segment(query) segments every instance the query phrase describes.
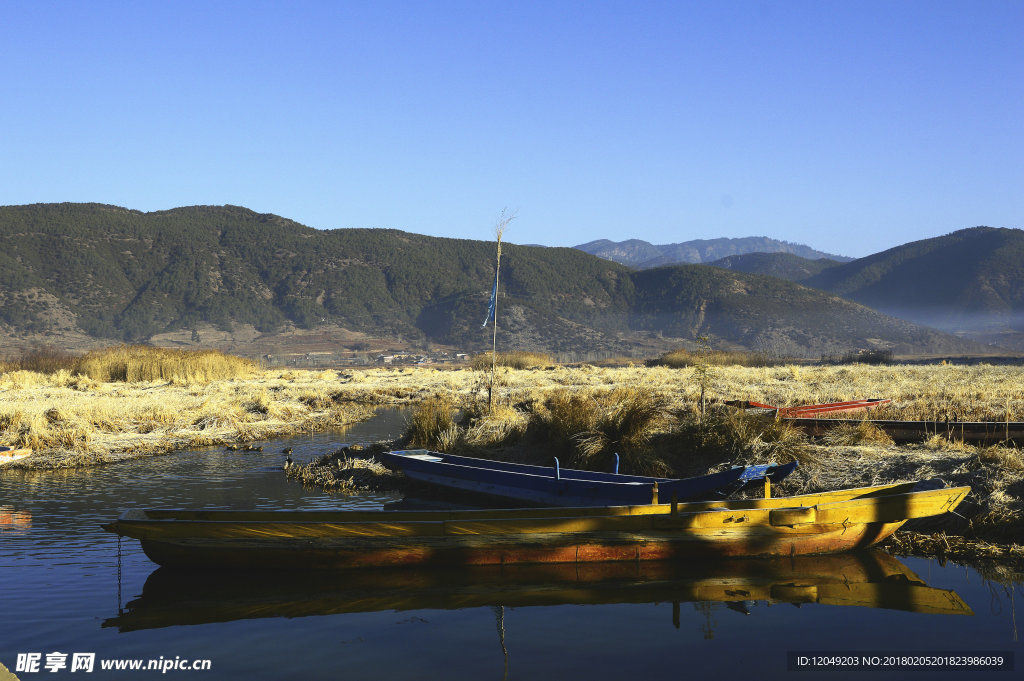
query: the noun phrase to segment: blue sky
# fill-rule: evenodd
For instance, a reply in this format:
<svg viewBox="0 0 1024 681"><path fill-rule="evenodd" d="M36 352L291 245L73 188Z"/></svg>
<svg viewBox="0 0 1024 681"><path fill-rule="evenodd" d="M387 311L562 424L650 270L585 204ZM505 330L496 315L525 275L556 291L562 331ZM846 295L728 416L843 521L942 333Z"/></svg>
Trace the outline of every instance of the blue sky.
<svg viewBox="0 0 1024 681"><path fill-rule="evenodd" d="M199 204L233 204L284 216L315 228L386 227L439 236L489 240L502 208L517 212L504 238L511 242L569 246L600 238L674 242L700 238L764 235L854 257L975 225L1024 228L1024 2L1014 0L695 2L395 2L53 1L1 0L0 5L0 126L0 203L101 202L147 211Z"/></svg>

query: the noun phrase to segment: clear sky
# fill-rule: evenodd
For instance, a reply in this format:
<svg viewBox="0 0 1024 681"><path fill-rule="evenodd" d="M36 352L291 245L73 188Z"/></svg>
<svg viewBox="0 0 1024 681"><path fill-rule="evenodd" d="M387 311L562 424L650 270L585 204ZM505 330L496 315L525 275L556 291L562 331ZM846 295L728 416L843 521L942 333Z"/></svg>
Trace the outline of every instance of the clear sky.
<svg viewBox="0 0 1024 681"><path fill-rule="evenodd" d="M664 2L473 1L108 1L0 0L0 203L101 202L147 211L199 204L233 204L283 216L316 228L386 227L439 236L490 240L503 207L518 213L504 236L509 242L569 246L600 238L668 243L700 238L766 236L807 244L832 253L860 256L973 225L1024 228L1024 3L1019 0L835 0Z"/></svg>

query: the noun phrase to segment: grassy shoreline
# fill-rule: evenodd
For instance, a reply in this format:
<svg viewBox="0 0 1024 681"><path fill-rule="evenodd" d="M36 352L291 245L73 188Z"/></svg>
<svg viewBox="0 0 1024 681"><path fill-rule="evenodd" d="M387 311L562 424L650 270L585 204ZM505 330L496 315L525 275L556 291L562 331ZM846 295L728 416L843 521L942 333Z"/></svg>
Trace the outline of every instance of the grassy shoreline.
<svg viewBox="0 0 1024 681"><path fill-rule="evenodd" d="M155 380L98 380L62 369L48 374L19 369L0 373L0 444L35 449L34 456L0 467L0 477L17 470L73 468L203 446L237 444L338 427L369 418L379 406L412 406L443 402L449 411L427 424L438 440L425 444L493 458L528 460L561 448L579 465L602 468L612 450L624 453L624 471L645 470L685 476L736 463L801 460L799 471L776 490L781 495L939 476L951 484L971 484L974 490L960 518L947 519L946 532L1008 543L1024 544L1024 459L1014 446L974 447L938 439L899 447L868 431L840 433L828 441L812 441L775 426L739 416L719 405L725 400L751 399L781 406L867 397L891 397L893 401L878 418L955 418L962 420L1024 420L1024 368L999 366L716 366L701 373L700 368L553 366L523 369L497 368L494 409L486 410L488 372L467 369L385 368L333 371L268 370L253 366L232 377L176 376ZM702 419L698 414L702 386L711 404Z"/></svg>
<svg viewBox="0 0 1024 681"><path fill-rule="evenodd" d="M334 429L372 417L375 406L336 399L329 388L334 378L313 373L263 372L244 378L223 379L200 383L168 381L100 382L63 371L48 375L20 371L0 375L0 445L31 448L35 453L31 457L5 465L1 470L75 468L207 446L237 444L288 436L296 433Z"/></svg>

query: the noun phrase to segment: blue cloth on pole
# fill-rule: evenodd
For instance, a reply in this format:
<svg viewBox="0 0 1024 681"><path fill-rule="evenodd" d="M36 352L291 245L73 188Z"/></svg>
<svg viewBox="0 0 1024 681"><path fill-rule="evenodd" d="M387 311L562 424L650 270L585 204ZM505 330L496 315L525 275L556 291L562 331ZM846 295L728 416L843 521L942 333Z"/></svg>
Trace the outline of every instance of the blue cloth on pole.
<svg viewBox="0 0 1024 681"><path fill-rule="evenodd" d="M494 283L491 294L487 316L482 326L484 328L494 319L495 315L496 298L498 282L498 272L496 271Z"/></svg>

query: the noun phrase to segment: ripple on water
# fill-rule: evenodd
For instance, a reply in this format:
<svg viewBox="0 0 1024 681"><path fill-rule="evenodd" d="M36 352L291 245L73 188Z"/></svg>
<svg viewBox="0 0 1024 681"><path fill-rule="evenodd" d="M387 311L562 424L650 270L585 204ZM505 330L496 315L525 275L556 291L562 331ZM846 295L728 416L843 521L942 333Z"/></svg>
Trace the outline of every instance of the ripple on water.
<svg viewBox="0 0 1024 681"><path fill-rule="evenodd" d="M975 613L969 617L814 602L824 591L800 586L805 603L753 600L735 588L732 601L694 601L685 583L656 583L654 596L644 595L651 583L630 580L609 592L607 583L576 583L581 577L570 573L567 584L551 585L548 572L537 586L499 582L509 592L490 601L459 572L446 579L456 595L440 600L432 589L407 600L400 589L433 584L430 576L417 572L370 576L370 587L347 591L344 573L313 578L292 572L275 574L255 600L247 582L231 592L232 574L223 588L200 589L211 579L203 574L188 577L179 590L156 590L161 576L134 540L119 540L99 527L126 509L158 506L263 509L376 509L398 497L379 493L347 498L289 482L281 469L284 447L292 447L294 460L304 461L334 450L339 443L393 439L405 420L391 412L385 426L372 422L340 434L305 436L264 444L264 452L245 454L212 449L131 461L84 471L3 475L0 487L0 661L13 670L17 652L97 652L98 657L211 658L214 672L200 675L210 679L336 678L341 667L345 679L418 678L563 678L620 679L624 676L678 677L681 659L690 678L738 678L749 676L755 659L758 678L788 680L786 650L1007 650L1021 653L1016 614L1022 601L1020 584L995 588L970 569L913 558L906 563L930 587L955 590ZM127 678L97 670L90 679Z"/></svg>

